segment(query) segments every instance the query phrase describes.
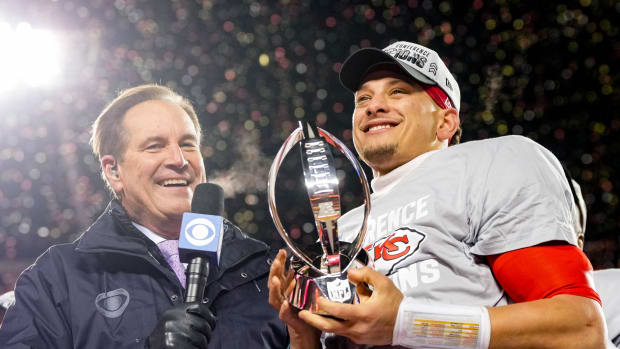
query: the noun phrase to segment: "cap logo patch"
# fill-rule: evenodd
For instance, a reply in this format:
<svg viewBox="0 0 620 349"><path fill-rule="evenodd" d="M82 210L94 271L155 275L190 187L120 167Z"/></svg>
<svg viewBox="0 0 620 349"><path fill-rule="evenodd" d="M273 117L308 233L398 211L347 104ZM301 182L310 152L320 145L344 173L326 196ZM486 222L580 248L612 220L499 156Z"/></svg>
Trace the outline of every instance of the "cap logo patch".
<svg viewBox="0 0 620 349"><path fill-rule="evenodd" d="M437 64L433 62L431 62L429 66L429 72L433 73L434 76L436 76L438 68Z"/></svg>
<svg viewBox="0 0 620 349"><path fill-rule="evenodd" d="M445 83L446 86L452 91L453 89L450 82L448 78L446 78Z"/></svg>

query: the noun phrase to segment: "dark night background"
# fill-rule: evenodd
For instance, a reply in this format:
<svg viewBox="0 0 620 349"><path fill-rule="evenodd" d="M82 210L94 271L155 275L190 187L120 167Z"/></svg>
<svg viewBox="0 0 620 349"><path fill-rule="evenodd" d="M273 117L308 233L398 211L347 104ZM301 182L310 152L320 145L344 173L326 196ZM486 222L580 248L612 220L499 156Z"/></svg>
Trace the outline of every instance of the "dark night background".
<svg viewBox="0 0 620 349"><path fill-rule="evenodd" d="M1 0L0 21L15 27L21 22L53 32L61 44L60 74L51 86L35 88L20 85L0 91L0 293L12 289L19 273L50 245L74 240L104 208L110 198L99 175L99 167L88 146L90 124L119 90L144 83L156 82L167 85L193 100L205 131L203 152L209 178L225 187L228 194L226 205L228 217L247 232L269 241L276 233L268 211L265 194L268 169L277 150L301 117L311 119L352 147L350 127L352 107L352 95L339 84L338 73L342 62L351 52L366 46L384 47L396 40L414 41L438 50L459 83L462 94L461 121L464 141L518 133L535 140L554 152L580 183L589 211L585 250L596 269L620 266L619 239L620 138L619 36L620 2L609 0L550 1L489 1L371 0L367 1L293 0L265 1L179 0ZM355 199L346 189L344 194L350 203Z"/></svg>

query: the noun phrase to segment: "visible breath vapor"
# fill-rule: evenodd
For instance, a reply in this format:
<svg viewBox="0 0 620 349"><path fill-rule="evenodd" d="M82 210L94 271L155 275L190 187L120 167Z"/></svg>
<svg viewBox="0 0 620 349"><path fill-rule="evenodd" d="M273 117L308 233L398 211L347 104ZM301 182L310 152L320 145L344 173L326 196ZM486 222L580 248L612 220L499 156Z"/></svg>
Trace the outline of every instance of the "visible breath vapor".
<svg viewBox="0 0 620 349"><path fill-rule="evenodd" d="M249 132L240 137L237 146L237 151L240 156L228 170L215 172L214 177L208 181L219 185L223 188L226 197L232 197L239 193L254 193L266 191L269 170L272 160L264 155L259 148L259 132Z"/></svg>

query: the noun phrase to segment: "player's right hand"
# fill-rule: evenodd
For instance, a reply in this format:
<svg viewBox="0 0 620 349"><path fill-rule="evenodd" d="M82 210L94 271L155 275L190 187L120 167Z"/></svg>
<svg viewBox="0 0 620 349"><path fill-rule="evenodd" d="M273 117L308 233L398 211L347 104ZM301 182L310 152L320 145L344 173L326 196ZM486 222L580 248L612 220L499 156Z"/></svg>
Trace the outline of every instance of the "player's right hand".
<svg viewBox="0 0 620 349"><path fill-rule="evenodd" d="M320 335L320 331L309 325L298 317L298 310L291 306L288 300L288 295L293 291L294 283L294 271L291 269L286 270L286 262L287 254L285 250L281 248L271 266L268 280L269 296L269 304L279 311L279 318L287 324L289 332L291 345L291 349L304 348L321 348L319 340Z"/></svg>

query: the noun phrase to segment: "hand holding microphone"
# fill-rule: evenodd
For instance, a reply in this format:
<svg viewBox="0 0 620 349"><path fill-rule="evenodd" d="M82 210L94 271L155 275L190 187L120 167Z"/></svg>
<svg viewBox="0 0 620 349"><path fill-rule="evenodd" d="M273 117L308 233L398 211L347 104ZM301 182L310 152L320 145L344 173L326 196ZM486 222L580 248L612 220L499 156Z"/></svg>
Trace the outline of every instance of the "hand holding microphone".
<svg viewBox="0 0 620 349"><path fill-rule="evenodd" d="M179 255L181 262L188 263L186 274L186 294L185 303L179 304L165 311L147 342L147 348L206 348L216 321L215 317L206 304L202 302L209 272L209 263L218 263L223 233L223 222L224 200L222 188L214 184L204 183L197 186L192 200L191 209L192 213L184 213L179 240Z"/></svg>
<svg viewBox="0 0 620 349"><path fill-rule="evenodd" d="M183 349L206 348L208 344L216 319L206 304L199 302L181 303L165 311L159 320L157 325L147 340L147 344L146 348L155 349L167 349L178 348Z"/></svg>

